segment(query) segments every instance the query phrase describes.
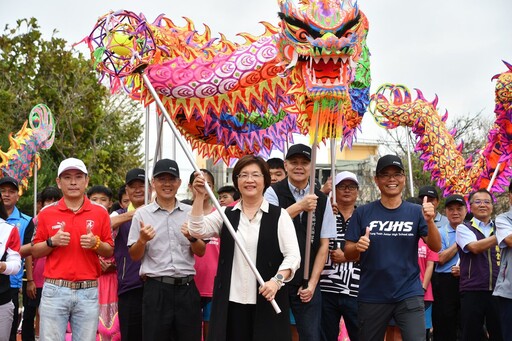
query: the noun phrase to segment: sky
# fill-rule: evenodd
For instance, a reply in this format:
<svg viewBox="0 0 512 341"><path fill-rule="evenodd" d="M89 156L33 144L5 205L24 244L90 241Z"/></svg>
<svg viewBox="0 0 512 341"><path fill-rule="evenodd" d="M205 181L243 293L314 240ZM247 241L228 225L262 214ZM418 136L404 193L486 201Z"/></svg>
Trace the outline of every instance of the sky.
<svg viewBox="0 0 512 341"><path fill-rule="evenodd" d="M403 84L410 88L422 89L427 99L433 99L436 93L439 97L439 108L442 114L446 108L452 120L461 115L483 112L484 116L492 117L494 106L494 84L490 77L506 70L501 60L512 62L512 1L508 0L433 0L429 1L407 0L360 0L358 4L369 20L368 44L371 54L372 92L383 83ZM262 33L264 28L257 22L266 21L277 25L278 0L243 1L239 0L165 0L123 0L90 0L86 1L52 0L32 0L14 1L0 0L0 29L7 25L14 26L17 19L33 17L37 18L42 31L48 37L56 30L55 36L66 39L69 43L78 42L92 31L97 19L110 10L124 9L144 14L151 23L159 14L164 14L178 24L184 25L183 15L193 20L198 30L202 31L202 23L206 23L214 33L221 32L231 39L243 41L235 36L237 32ZM358 135L358 141L376 141L385 134L367 113L363 119L362 130Z"/></svg>

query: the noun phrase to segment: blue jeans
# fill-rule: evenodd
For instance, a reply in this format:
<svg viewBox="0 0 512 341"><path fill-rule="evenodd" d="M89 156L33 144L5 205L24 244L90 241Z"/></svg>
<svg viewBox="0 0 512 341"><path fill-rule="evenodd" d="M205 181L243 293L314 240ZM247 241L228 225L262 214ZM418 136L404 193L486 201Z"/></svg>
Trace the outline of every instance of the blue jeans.
<svg viewBox="0 0 512 341"><path fill-rule="evenodd" d="M322 296L319 285L316 286L313 297L309 303L303 303L297 293L299 287L290 285L289 290L290 306L295 318L297 330L301 341L320 341L321 335L321 325L322 303Z"/></svg>
<svg viewBox="0 0 512 341"><path fill-rule="evenodd" d="M322 340L327 341L338 341L340 319L343 316L348 333L351 341L358 341L358 334L359 330L358 323L358 304L357 297L352 297L348 295L338 293L322 292Z"/></svg>
<svg viewBox="0 0 512 341"><path fill-rule="evenodd" d="M76 290L47 283L43 286L40 308L40 341L58 341L65 340L66 328L69 320L71 326L73 340L88 341L95 341L98 324L99 313L98 290L96 287Z"/></svg>

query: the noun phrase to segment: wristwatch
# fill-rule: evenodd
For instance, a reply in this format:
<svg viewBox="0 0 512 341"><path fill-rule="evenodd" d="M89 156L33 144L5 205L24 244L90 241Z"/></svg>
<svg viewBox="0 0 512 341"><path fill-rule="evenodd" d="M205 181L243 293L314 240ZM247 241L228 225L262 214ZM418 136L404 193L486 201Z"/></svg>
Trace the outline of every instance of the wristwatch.
<svg viewBox="0 0 512 341"><path fill-rule="evenodd" d="M47 246L52 248L56 247L53 245L52 239L51 241L51 237L47 239L46 242Z"/></svg>
<svg viewBox="0 0 512 341"><path fill-rule="evenodd" d="M274 281L278 284L279 288L280 289L284 284L284 276L282 274L278 273L271 279Z"/></svg>

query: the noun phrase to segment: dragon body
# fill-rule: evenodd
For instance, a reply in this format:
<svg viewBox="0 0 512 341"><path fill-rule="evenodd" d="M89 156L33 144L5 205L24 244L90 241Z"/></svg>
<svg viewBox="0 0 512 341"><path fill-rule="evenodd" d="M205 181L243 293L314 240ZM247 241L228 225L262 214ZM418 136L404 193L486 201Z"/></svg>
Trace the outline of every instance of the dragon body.
<svg viewBox="0 0 512 341"><path fill-rule="evenodd" d="M265 31L262 35L240 34L246 41L241 44L229 41L222 35L214 39L207 25L203 34L197 32L192 21L188 19L185 26L177 26L170 19L160 16L150 25L143 17L127 11L108 14L100 18L93 32L86 38L96 65L104 75L108 75L112 92L122 87L134 98L149 104L153 99L136 72L143 68L181 133L202 156L229 161L248 153L255 153L265 156L274 148L282 149L293 132L309 133L316 128L318 141L327 138L341 138L350 145L369 102L370 73L369 66L369 53L366 44L368 21L357 6L346 0L304 0L297 4L289 0L279 0L279 27L264 22Z"/></svg>
<svg viewBox="0 0 512 341"><path fill-rule="evenodd" d="M38 154L40 150L48 149L53 145L54 137L54 123L52 114L48 107L42 104L38 104L30 112L28 121L25 121L22 128L14 135L9 133L9 138L10 146L6 152L0 151L0 164L1 176L9 176L14 178L19 181L24 188L28 188L28 178L32 176L32 172L35 164L40 168L40 158Z"/></svg>
<svg viewBox="0 0 512 341"><path fill-rule="evenodd" d="M141 72L145 73L181 133L203 157L221 159L227 163L245 154L268 155L273 148L281 149L294 131L310 135L315 142L328 138L342 139L342 146L351 144L370 101L369 91L370 81L369 51L365 41L369 25L367 19L356 3L349 0L279 0L278 26L263 22L265 32L258 36L242 33L245 43L231 42L223 35L215 39L206 25L203 34L198 33L193 22L187 18L183 27L160 15L151 25L143 16L128 11L112 12L101 17L90 35L86 38L95 66L103 76L109 78L111 91L123 89L133 98L147 105L154 100L141 78ZM419 91L417 99L412 100L410 91L402 86L384 85L372 97L371 112L384 127L410 126L418 139L416 149L424 163L424 167L447 195L453 193L467 194L474 189L487 186L493 174L498 174L491 190L500 191L510 173L511 143L511 66L507 64L509 70L496 77L496 123L489 135L488 145L467 160L462 155L462 144L457 146L445 123L448 114L440 116L437 111L437 99L429 103Z"/></svg>
<svg viewBox="0 0 512 341"><path fill-rule="evenodd" d="M390 129L400 126L410 127L417 138L415 151L420 153L420 158L424 163L424 170L429 171L433 180L437 181L437 185L444 191L444 195L457 194L467 195L471 192L480 188L486 188L495 174L495 180L489 190L497 193L502 192L509 184L511 175L512 145L512 65L505 63L508 70L492 78L497 81L495 95L495 110L496 118L492 128L489 133L486 145L466 160L462 155L463 143L457 146L453 137L456 131L448 131L445 123L448 113L440 116L437 110L437 98L431 102L427 101L419 90L417 98L413 101L409 90L405 86L383 85L372 97L371 109L372 113L383 126Z"/></svg>

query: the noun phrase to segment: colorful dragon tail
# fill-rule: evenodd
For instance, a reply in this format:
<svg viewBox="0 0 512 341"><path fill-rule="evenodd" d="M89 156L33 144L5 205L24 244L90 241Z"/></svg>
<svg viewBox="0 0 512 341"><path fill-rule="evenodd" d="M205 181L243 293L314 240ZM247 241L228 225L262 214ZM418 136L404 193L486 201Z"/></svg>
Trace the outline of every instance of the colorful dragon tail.
<svg viewBox="0 0 512 341"><path fill-rule="evenodd" d="M25 190L28 186L28 177L32 176L32 171L35 164L40 167L41 161L37 151L49 149L53 145L54 139L54 121L53 116L49 108L43 104L39 104L33 107L29 114L29 118L23 125L20 131L13 137L11 132L9 135L10 146L6 153L0 150L0 164L1 176L9 176L18 180ZM30 128L26 127L30 124Z"/></svg>
<svg viewBox="0 0 512 341"><path fill-rule="evenodd" d="M495 122L489 133L487 143L484 147L466 160L462 156L463 143L456 145L453 137L456 131L448 131L445 123L449 113L441 117L436 110L438 98L431 102L426 101L421 91L417 90L417 98L412 101L409 89L401 85L386 84L381 86L371 98L370 111L379 124L388 129L404 126L411 127L412 131L417 136L416 152L420 152L420 158L424 163L424 170L431 172L431 177L443 191L445 196L456 193L466 195L472 191L488 186L495 172L496 177L490 191L498 193L503 192L512 173L510 166L512 155L512 66L505 62L509 70L492 78L497 80L496 91ZM386 94L389 90L389 100Z"/></svg>

